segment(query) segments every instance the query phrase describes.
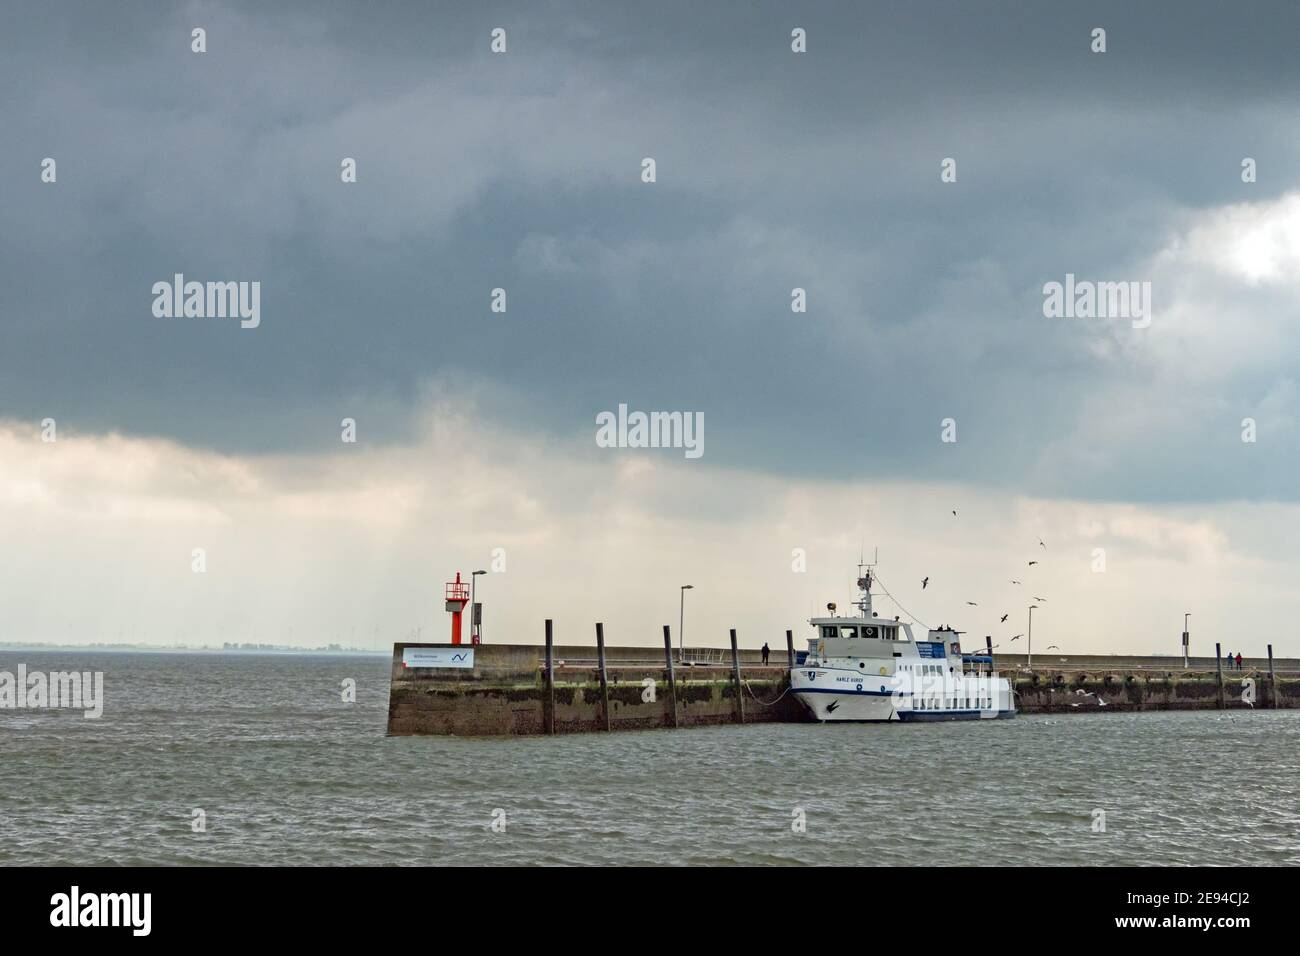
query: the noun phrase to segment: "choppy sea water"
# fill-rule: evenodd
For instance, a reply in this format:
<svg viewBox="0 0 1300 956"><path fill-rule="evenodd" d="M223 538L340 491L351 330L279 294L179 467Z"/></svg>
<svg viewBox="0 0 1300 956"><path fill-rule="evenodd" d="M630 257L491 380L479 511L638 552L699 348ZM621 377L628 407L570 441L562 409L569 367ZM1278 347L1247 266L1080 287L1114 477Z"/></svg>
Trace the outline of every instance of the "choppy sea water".
<svg viewBox="0 0 1300 956"><path fill-rule="evenodd" d="M73 711L0 710L0 864L828 864L1259 865L1300 863L1300 711L1039 716L977 723L868 725L766 725L510 739L385 737L389 663L386 657L1 651L0 671L103 670L106 701L102 718L90 721ZM346 678L356 680L356 703L341 700ZM206 832L192 830L195 809L205 811Z"/></svg>

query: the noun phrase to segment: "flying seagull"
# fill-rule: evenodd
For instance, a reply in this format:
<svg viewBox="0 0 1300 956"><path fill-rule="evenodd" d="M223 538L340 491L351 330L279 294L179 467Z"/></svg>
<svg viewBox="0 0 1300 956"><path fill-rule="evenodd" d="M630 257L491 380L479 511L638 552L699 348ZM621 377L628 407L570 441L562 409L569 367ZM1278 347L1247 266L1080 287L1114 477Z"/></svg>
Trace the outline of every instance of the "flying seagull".
<svg viewBox="0 0 1300 956"><path fill-rule="evenodd" d="M1024 635L1016 635L1010 639L1010 641L1014 641L1018 639Z"/></svg>
<svg viewBox="0 0 1300 956"><path fill-rule="evenodd" d="M924 590L928 584L928 580L929 580L928 576L923 579L922 584L922 589Z"/></svg>
<svg viewBox="0 0 1300 956"><path fill-rule="evenodd" d="M1018 585L1022 584L1022 582L1017 580L1011 579L1010 583Z"/></svg>
<svg viewBox="0 0 1300 956"><path fill-rule="evenodd" d="M1039 562L1035 560L1036 561L1029 561L1028 564L1029 566L1033 566L1039 563Z"/></svg>
<svg viewBox="0 0 1300 956"><path fill-rule="evenodd" d="M1032 600L1044 602L1045 604L1046 599L1036 596L1034 596Z"/></svg>
<svg viewBox="0 0 1300 956"><path fill-rule="evenodd" d="M1046 546L1044 542L1040 537L1039 542L1040 546L1045 549L1047 547Z"/></svg>
<svg viewBox="0 0 1300 956"><path fill-rule="evenodd" d="M1059 646L1055 645L1051 645L1046 649L1049 650L1055 649L1060 650Z"/></svg>
<svg viewBox="0 0 1300 956"><path fill-rule="evenodd" d="M967 601L966 604L972 606L979 606L975 603L977 602Z"/></svg>
<svg viewBox="0 0 1300 956"><path fill-rule="evenodd" d="M1000 622L1004 622L1007 620L1008 614L1005 614L1001 617Z"/></svg>
<svg viewBox="0 0 1300 956"><path fill-rule="evenodd" d="M956 510L952 510L952 513L955 517L957 514Z"/></svg>

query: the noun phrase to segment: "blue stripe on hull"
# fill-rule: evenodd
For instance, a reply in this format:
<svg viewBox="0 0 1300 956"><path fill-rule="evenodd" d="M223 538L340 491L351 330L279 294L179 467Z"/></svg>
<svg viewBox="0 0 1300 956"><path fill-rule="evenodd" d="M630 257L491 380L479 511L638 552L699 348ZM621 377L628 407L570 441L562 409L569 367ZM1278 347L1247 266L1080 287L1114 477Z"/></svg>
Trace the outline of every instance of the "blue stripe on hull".
<svg viewBox="0 0 1300 956"><path fill-rule="evenodd" d="M926 711L914 712L906 711L898 713L899 719L905 721L933 721L981 719L981 711L974 710L970 711L940 711L932 712ZM1015 711L998 711L996 719L1004 719L1014 717Z"/></svg>

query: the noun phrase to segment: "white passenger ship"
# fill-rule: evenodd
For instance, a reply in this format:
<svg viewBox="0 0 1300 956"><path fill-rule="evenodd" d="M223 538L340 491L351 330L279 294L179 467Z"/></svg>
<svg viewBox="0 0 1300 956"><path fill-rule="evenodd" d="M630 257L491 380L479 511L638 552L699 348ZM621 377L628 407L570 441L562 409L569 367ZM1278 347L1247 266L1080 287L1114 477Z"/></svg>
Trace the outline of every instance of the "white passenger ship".
<svg viewBox="0 0 1300 956"><path fill-rule="evenodd" d="M835 604L827 605L831 616L810 620L816 632L803 663L791 670L791 691L819 721L947 720L1005 718L1015 716L1015 706L1008 680L995 674L991 656L961 653L959 632L947 627L929 630L926 641L913 640L910 624L878 617L872 609L872 567L860 565L858 583L861 595L856 604L861 613L855 617L835 615Z"/></svg>

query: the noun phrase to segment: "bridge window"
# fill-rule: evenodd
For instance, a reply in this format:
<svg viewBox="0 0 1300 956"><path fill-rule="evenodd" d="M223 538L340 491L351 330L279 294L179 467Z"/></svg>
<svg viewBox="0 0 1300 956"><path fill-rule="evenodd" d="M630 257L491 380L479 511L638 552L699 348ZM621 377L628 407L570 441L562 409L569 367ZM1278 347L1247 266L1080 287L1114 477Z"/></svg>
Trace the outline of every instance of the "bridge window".
<svg viewBox="0 0 1300 956"><path fill-rule="evenodd" d="M844 638L856 638L858 635L858 631L856 627L852 626L841 626L839 629L839 637Z"/></svg>

